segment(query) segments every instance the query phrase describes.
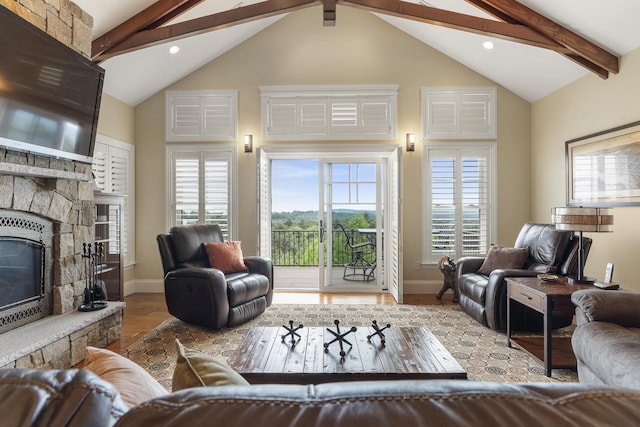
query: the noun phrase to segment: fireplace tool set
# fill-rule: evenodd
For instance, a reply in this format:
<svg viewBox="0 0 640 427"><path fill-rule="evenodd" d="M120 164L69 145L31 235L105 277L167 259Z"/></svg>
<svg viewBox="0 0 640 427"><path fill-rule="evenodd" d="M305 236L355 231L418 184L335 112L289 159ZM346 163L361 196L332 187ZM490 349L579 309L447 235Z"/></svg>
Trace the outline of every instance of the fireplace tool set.
<svg viewBox="0 0 640 427"><path fill-rule="evenodd" d="M83 243L83 255L85 271L85 285L83 303L79 308L80 311L96 311L107 307L107 296L105 283L101 278L101 272L104 267L104 243L100 243L96 242L94 245Z"/></svg>

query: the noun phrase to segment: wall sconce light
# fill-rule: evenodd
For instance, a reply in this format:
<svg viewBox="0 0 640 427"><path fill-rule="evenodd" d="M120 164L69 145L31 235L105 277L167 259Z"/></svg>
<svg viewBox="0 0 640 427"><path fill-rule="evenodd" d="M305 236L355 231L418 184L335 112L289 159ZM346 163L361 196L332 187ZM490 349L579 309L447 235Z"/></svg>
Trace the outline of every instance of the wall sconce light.
<svg viewBox="0 0 640 427"><path fill-rule="evenodd" d="M244 135L244 152L247 153L251 153L253 150L253 136L251 135Z"/></svg>
<svg viewBox="0 0 640 427"><path fill-rule="evenodd" d="M415 150L415 134L411 133L407 133L406 136L406 151L409 152L414 152Z"/></svg>

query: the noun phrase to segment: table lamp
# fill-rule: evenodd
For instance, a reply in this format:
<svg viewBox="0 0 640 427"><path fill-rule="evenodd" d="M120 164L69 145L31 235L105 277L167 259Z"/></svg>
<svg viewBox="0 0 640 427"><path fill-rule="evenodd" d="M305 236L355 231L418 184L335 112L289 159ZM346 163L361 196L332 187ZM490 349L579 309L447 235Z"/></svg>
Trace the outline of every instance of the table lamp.
<svg viewBox="0 0 640 427"><path fill-rule="evenodd" d="M593 283L594 279L585 277L583 272L584 268L583 232L610 232L609 226L613 225L613 216L608 208L563 207L557 207L551 209L551 222L557 230L570 231L577 231L579 235L578 260L578 271L576 277L569 277L568 282L571 284L575 283L588 284Z"/></svg>

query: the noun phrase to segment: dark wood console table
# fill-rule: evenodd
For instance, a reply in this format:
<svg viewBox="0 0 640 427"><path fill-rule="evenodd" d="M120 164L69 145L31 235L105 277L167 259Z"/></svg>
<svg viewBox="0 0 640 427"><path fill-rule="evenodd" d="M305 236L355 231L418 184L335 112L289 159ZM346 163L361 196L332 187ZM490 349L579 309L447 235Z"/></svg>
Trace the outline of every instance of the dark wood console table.
<svg viewBox="0 0 640 427"><path fill-rule="evenodd" d="M574 314L575 308L571 301L572 292L582 289L592 289L594 285L568 284L566 278L561 278L553 282L544 282L536 277L516 277L507 279L507 346L519 348L543 363L546 376L550 377L552 368L575 368L576 360L572 350L570 337L552 337L552 317L556 315L560 316ZM514 300L538 312L543 314L544 324L544 336L528 336L518 337L512 336L511 323L511 306Z"/></svg>

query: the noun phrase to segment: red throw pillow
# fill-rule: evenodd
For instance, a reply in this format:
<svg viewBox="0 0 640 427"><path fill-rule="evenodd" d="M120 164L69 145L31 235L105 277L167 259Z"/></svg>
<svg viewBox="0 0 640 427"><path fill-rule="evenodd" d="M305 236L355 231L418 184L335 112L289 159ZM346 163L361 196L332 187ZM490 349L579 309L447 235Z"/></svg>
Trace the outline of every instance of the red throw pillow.
<svg viewBox="0 0 640 427"><path fill-rule="evenodd" d="M248 269L244 262L240 241L227 241L223 242L215 242L203 243L209 259L210 266L221 271L226 274L231 273L248 271Z"/></svg>

